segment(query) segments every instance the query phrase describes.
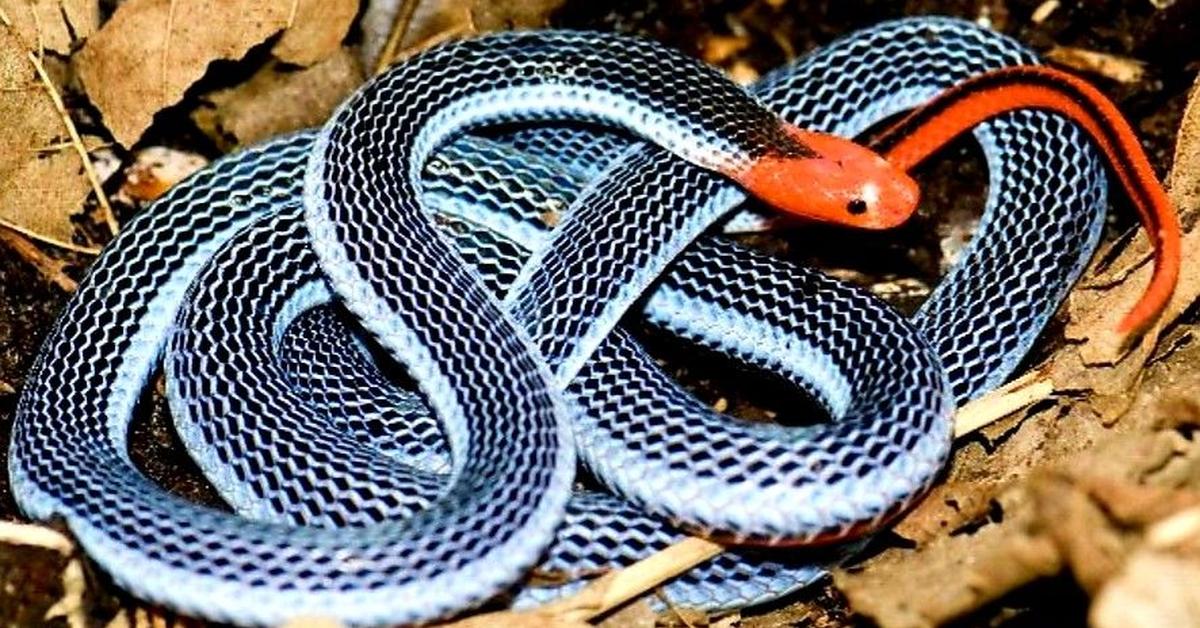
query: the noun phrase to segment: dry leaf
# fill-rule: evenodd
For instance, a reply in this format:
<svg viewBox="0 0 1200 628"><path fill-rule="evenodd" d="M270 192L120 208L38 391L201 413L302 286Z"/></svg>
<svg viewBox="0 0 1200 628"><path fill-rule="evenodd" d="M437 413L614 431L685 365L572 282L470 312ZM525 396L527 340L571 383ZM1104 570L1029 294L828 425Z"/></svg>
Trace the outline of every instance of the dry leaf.
<svg viewBox="0 0 1200 628"><path fill-rule="evenodd" d="M130 204L149 202L158 198L177 183L207 165L208 160L197 154L159 146L153 146L138 151L131 166L126 171L125 180L117 195L123 201Z"/></svg>
<svg viewBox="0 0 1200 628"><path fill-rule="evenodd" d="M51 257L45 253L37 246L20 234L6 228L0 227L0 244L23 259L40 272L42 276L65 292L70 293L77 289L77 282L66 274L65 270L69 264L67 261ZM11 387L0 380L0 394L8 394L14 392Z"/></svg>
<svg viewBox="0 0 1200 628"><path fill-rule="evenodd" d="M1122 571L1125 558L1140 540L1133 532L1160 517L1168 516L1197 502L1200 482L1200 448L1188 442L1181 452L1178 435L1170 430L1130 435L1112 435L1100 446L1061 460L1054 468L1036 472L1028 481L1013 484L994 498L1003 517L991 522L976 516L976 531L925 539L916 550L891 550L871 559L860 569L834 571L835 582L855 610L885 627L942 625L1038 578L1054 575L1067 566L1088 589L1096 590ZM1125 503L1155 503L1154 512L1130 517ZM1165 474L1160 471L1177 464L1187 469L1185 473ZM930 514L929 499L918 510ZM969 491L968 483L954 490Z"/></svg>
<svg viewBox="0 0 1200 628"><path fill-rule="evenodd" d="M0 152L0 221L27 235L54 242L70 243L74 229L69 216L81 208L91 189L82 167L80 156L67 142L69 135L43 84L37 78L22 43L11 29L0 27L0 121L0 145L6 148Z"/></svg>
<svg viewBox="0 0 1200 628"><path fill-rule="evenodd" d="M363 34L363 41L360 51L360 59L364 67L373 67L380 53L385 47L397 13L401 5L405 0L367 0L367 5L362 17L359 21L359 27Z"/></svg>
<svg viewBox="0 0 1200 628"><path fill-rule="evenodd" d="M69 54L74 39L84 39L91 35L99 25L99 8L97 0L0 0L0 13L8 17L22 42L27 50L49 50L62 54Z"/></svg>
<svg viewBox="0 0 1200 628"><path fill-rule="evenodd" d="M3 596L5 625L28 626L47 625L47 616L52 612L66 611L74 621L79 619L79 603L82 583L79 559L71 557L75 547L69 538L46 526L0 521L0 571L3 575L4 592ZM54 625L82 626L84 623L58 622Z"/></svg>
<svg viewBox="0 0 1200 628"><path fill-rule="evenodd" d="M91 38L76 58L77 71L86 91L101 113L105 124L121 144L128 146L136 142L158 111L177 102L194 82L203 76L210 63L217 60L241 58L249 49L289 26L303 33L284 50L296 58L295 46L317 41L321 46L331 38L340 39L344 33L345 21L329 20L321 8L310 6L304 10L292 0L213 0L186 2L167 0L129 0L122 4L100 31ZM301 17L313 21L300 23Z"/></svg>
<svg viewBox="0 0 1200 628"><path fill-rule="evenodd" d="M308 66L337 53L359 9L357 0L296 0L295 12L290 25L272 49L272 54L281 61L297 65Z"/></svg>
<svg viewBox="0 0 1200 628"><path fill-rule="evenodd" d="M984 520L992 506L992 495L985 491L981 491L978 484L971 483L945 482L934 487L917 507L892 528L893 532L918 544L924 544L939 536L948 534L961 526L963 522Z"/></svg>
<svg viewBox="0 0 1200 628"><path fill-rule="evenodd" d="M210 623L178 615L161 607L146 605L135 600L131 600L126 602L120 611L104 628L209 628Z"/></svg>
<svg viewBox="0 0 1200 628"><path fill-rule="evenodd" d="M1153 516L1194 503L1200 483L1200 449L1174 432L1175 426L1195 420L1196 411L1168 401L1191 398L1200 385L1200 347L1184 340L1196 332L1185 326L1173 332L1153 362L1146 363L1154 348L1151 342L1114 364L1097 364L1088 358L1088 345L1066 344L1052 356L1034 382L1050 382L1065 395L1032 413L1018 413L982 429L974 441L956 451L945 486L907 515L896 528L908 532L921 543L916 551L890 550L868 561L859 572L838 571L834 579L856 610L887 626L931 625L957 617L1065 563L1092 588L1102 590L1092 620L1099 625L1129 625L1129 619L1146 618L1149 625L1167 625L1180 614L1154 613L1157 591L1174 591L1169 585L1131 576L1122 539ZM1072 338L1091 338L1111 328L1148 281L1150 248L1141 233L1112 265L1119 270L1099 278L1094 270L1072 294L1072 320L1065 335ZM1179 287L1162 319L1173 322L1200 295L1200 277L1196 265L1200 234L1193 221L1200 194L1200 83L1192 95L1179 136L1170 193L1184 217L1184 266ZM1049 465L1137 483L1135 488L1115 482L1083 482L1076 476L1069 501L1043 487L1040 501L1032 498L1030 476ZM991 500L1001 505L1002 521L981 520L979 504ZM970 522L983 527L964 535L929 537L937 529L960 529ZM1189 493L1152 491L1148 487L1186 488ZM946 508L950 500L964 508ZM1140 615L1120 614L1134 608Z"/></svg>
<svg viewBox="0 0 1200 628"><path fill-rule="evenodd" d="M1076 390L1095 390L1110 396L1118 396L1128 391L1140 373L1142 364L1152 348L1155 334L1117 362L1111 358L1115 353L1110 332L1139 298L1152 272L1150 243L1145 233L1140 232L1104 272L1089 272L1072 293L1069 304L1071 319L1064 333L1068 339L1083 341L1077 352L1063 351L1060 361L1078 361L1098 368L1080 369L1073 365L1058 367L1057 371L1072 370L1089 380L1072 382L1054 376L1055 383ZM1159 320L1162 325L1172 322L1200 296L1200 228L1187 218L1200 208L1200 79L1191 93L1178 136L1174 166L1168 178L1169 195L1183 222L1181 245L1182 264L1176 292Z"/></svg>
<svg viewBox="0 0 1200 628"><path fill-rule="evenodd" d="M644 601L639 600L620 609L608 616L598 624L598 628L655 628L658 622L658 614Z"/></svg>
<svg viewBox="0 0 1200 628"><path fill-rule="evenodd" d="M336 106L363 82L363 71L355 56L342 47L331 57L308 68L293 71L281 70L278 63L268 64L247 81L235 87L214 92L203 97L212 105L199 108L193 113L193 118L201 128L224 148L253 143L285 132L318 125L326 120Z"/></svg>
<svg viewBox="0 0 1200 628"><path fill-rule="evenodd" d="M1200 558L1192 558L1158 552L1140 552L1129 561L1120 575L1109 582L1096 598L1090 613L1090 624L1098 628L1123 628L1131 626L1170 626L1174 628L1200 627Z"/></svg>
<svg viewBox="0 0 1200 628"><path fill-rule="evenodd" d="M467 0L408 0L417 3L407 23L401 24L402 32L394 34L397 13L406 2L398 0L371 0L361 22L364 35L362 58L366 67L375 67L379 56L389 42L389 37L393 38L391 50L393 57L396 52L414 47L423 42L438 39L441 34L452 31L487 32L506 29L542 27L546 25L549 15L563 4L565 0Z"/></svg>
<svg viewBox="0 0 1200 628"><path fill-rule="evenodd" d="M504 29L542 27L546 25L549 15L564 4L564 0L473 0L470 11L472 21L483 32ZM412 34L418 37L423 36L418 32Z"/></svg>
<svg viewBox="0 0 1200 628"><path fill-rule="evenodd" d="M1167 178L1167 184L1171 197L1181 212L1192 214L1200 209L1200 78L1197 78L1191 90L1177 137L1172 170Z"/></svg>
<svg viewBox="0 0 1200 628"><path fill-rule="evenodd" d="M1036 476L1029 484L1029 490L1035 502L1040 531L1053 541L1062 557L1070 566L1077 581L1085 591L1094 592L1118 571L1126 556L1127 548L1118 531L1109 523L1106 513L1081 489L1068 473L1044 473Z"/></svg>
<svg viewBox="0 0 1200 628"><path fill-rule="evenodd" d="M1040 577L1057 573L1061 568L1061 561L1052 542L1026 531L1034 516L1028 498L1019 492L1011 492L999 498L1005 517L1003 526L985 526L976 533L937 537L917 552L891 551L874 558L861 570L834 570L834 584L846 597L852 609L885 628L940 625L951 618L958 617L999 597L1005 593Z"/></svg>

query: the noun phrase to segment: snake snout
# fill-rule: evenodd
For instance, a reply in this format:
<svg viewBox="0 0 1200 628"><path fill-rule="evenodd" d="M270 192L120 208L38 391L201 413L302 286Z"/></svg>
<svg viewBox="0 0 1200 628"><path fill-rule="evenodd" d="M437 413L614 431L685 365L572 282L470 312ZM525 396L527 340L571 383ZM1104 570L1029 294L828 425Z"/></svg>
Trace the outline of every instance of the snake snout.
<svg viewBox="0 0 1200 628"><path fill-rule="evenodd" d="M902 223L915 211L919 197L919 188L912 178L874 152L848 140L827 134L792 129L791 134L811 151L806 155L768 155L760 158L736 178L750 193L780 210L804 218L865 229L886 229Z"/></svg>

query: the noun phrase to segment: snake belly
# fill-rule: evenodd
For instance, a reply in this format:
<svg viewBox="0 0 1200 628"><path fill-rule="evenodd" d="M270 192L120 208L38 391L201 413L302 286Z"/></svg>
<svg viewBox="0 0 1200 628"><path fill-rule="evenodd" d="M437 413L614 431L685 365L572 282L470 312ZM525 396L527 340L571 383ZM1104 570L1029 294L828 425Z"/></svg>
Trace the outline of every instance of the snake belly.
<svg viewBox="0 0 1200 628"><path fill-rule="evenodd" d="M190 293L235 307L247 304L221 286L236 270L227 263L239 252L277 271L241 286L263 300L229 313L267 337L265 348L276 350L304 309L327 298L301 223L303 193L294 176L311 154L312 136L296 135L221 161L136 218L95 265L40 354L18 409L9 467L19 504L32 517L63 515L88 552L131 592L193 614L243 623L266 623L309 611L335 611L355 623L420 621L480 602L516 581L547 547L562 515L573 467L564 417L579 417L596 399L561 407L556 387L612 385L612 371L589 377L591 362L626 360L615 374L654 374L653 365L613 326L623 307L592 299L585 314L544 322L539 298L511 298L529 332L503 314L480 280L425 222L408 215L402 245L421 250L422 278L464 302L440 305L421 333L397 311L422 312L424 290L380 297L374 247L328 253L342 269L341 281L371 332L404 359L448 444L448 481L407 459L364 450L358 433L300 391L259 387L245 375L281 359L217 342L230 323L211 317L208 340L170 361L172 404L189 406L182 414L248 417L252 424L194 423L180 432L213 483L246 520L190 505L158 489L135 470L124 452L127 423L190 282L219 248L226 264L210 265ZM973 396L1007 377L1094 248L1104 205L1102 171L1077 131L1050 115L1015 114L979 132L993 177L980 235L915 320L941 357L958 400ZM801 64L798 83L785 71L770 77L756 92L789 120L848 133L922 99L962 74L1029 59L1014 43L959 21L922 19L889 23L845 40ZM902 330L905 322L848 289L851 317L793 321L771 306L791 305L809 289L824 299L843 289L814 277L791 293L763 297L770 275L801 283L810 274L698 242L704 258L691 275L683 270L674 301L661 287L645 302L646 317L657 325L760 366L763 357L739 330L785 325L781 344L803 337L883 344L861 330L884 321ZM561 527L552 557L634 556L679 534L626 505L609 528ZM643 450L662 427L685 433L683 440L714 437L731 426L665 382L651 391L630 387L631 399L686 408L664 427L660 413L636 428L597 415L595 437L627 451L632 445L603 429L644 429ZM826 402L850 443L869 422L844 420L856 403L883 406L897 399L845 398L847 374L831 361L814 367L814 353L796 358L792 380ZM858 499L859 511L814 503L815 513L792 513L799 531L761 522L745 538L818 535L895 506L869 494ZM648 249L655 265L687 261L686 242L716 217L713 204L701 218L690 211L655 219L668 243ZM229 384L201 382L209 350L228 360L222 375L260 393L246 400L225 396ZM605 503L660 507L597 469L602 481L627 501L575 501L603 522ZM524 267L509 294L537 294L563 275ZM773 437L791 447L806 433L733 424L746 443ZM712 508L693 517L691 525L740 534L742 521ZM632 303L654 273L633 269L628 290L609 293ZM888 366L908 375L926 340L914 335L914 351ZM685 165L675 204L687 205L697 173ZM722 294L707 259L717 259L737 282ZM414 515L406 523L375 522L376 506ZM813 568L782 563L762 573L784 579ZM731 204L739 197L711 177L710 196ZM561 324L584 330L571 340L536 328ZM1012 233L1044 228L1042 242L1017 242ZM912 478L895 492L915 495L928 480ZM439 142L419 135L414 154L431 152ZM686 307L754 303L759 310ZM721 584L702 580L697 595L719 592ZM546 267L556 244L532 252ZM386 261L384 265L412 271L412 258ZM1077 150L1047 150L1046 135ZM839 485L835 498L851 494L853 477ZM540 342L559 344L543 364ZM678 439L659 442L659 454L671 453ZM449 347L438 344L447 330L458 330ZM284 479L278 472L291 466L302 480ZM889 73L899 58L915 70ZM854 382L886 375L865 369ZM347 225L317 224L326 235ZM945 385L939 372L923 388ZM360 125L364 138L380 131ZM575 268L566 255L557 268ZM350 241L325 237L328 246Z"/></svg>

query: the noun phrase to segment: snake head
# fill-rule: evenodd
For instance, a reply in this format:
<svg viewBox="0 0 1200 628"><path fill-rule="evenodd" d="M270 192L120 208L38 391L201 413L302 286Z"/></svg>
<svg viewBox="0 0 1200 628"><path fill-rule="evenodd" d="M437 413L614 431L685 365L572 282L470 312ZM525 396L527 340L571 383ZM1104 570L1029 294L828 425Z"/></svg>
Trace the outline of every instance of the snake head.
<svg viewBox="0 0 1200 628"><path fill-rule="evenodd" d="M894 166L878 154L849 140L832 135L786 126L785 130L792 140L802 146L801 150L769 152L757 159L747 168L733 177L751 194L781 211L803 218L867 229L885 229L904 223L916 209L920 193L916 182L904 171Z"/></svg>

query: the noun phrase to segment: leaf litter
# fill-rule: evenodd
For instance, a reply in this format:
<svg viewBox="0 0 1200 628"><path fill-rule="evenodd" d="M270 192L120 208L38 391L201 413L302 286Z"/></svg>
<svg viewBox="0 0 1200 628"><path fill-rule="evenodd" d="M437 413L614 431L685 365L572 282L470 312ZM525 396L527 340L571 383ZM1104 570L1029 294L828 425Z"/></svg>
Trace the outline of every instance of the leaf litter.
<svg viewBox="0 0 1200 628"><path fill-rule="evenodd" d="M1200 387L1193 304L1200 290L1194 259L1185 260L1179 290L1154 338L1123 353L1105 344L1104 332L1137 296L1149 273L1149 248L1141 233L1102 253L1065 308L1061 339L1049 338L1043 355L1019 382L964 409L958 448L943 482L858 564L834 573L833 588L817 588L778 608L708 617L679 608L655 618L641 602L606 616L605 626L694 625L726 626L845 625L851 612L885 626L926 626L953 620L989 625L1017 590L1065 577L1093 600L1087 620L1098 626L1195 624L1200 583L1200 450L1194 442L1200 407L1193 395ZM99 4L88 0L0 0L6 22L0 45L0 119L18 121L0 130L0 222L15 228L0 244L32 264L46 280L70 291L69 263L41 252L20 235L70 247L92 239L80 233L78 216L97 194L45 85L63 94L86 152L111 138L121 165L106 186L129 214L216 155L291 130L317 124L384 59L403 57L436 41L499 28L544 25L550 16L564 24L632 30L656 36L709 59L746 81L830 35L895 14L865 5L874 18L861 23L821 2L807 6L780 0L758 1L717 15L715 25L679 27L681 14L702 14L684 0L656 5L642 12L600 14L573 1L369 1L356 32L357 2L125 0L101 26ZM76 622L81 612L112 616L112 625L159 625L163 616L94 580L79 580L66 562L33 575L63 583L56 594L23 604L21 612ZM1184 255L1197 250L1195 219L1200 202L1200 103L1193 92L1179 130L1169 188L1185 218ZM1100 51L1081 41L1052 41L1068 63L1136 85L1148 82L1157 68L1118 45ZM1020 29L1018 12L999 2L965 9L948 0L940 10L987 19L999 27ZM1051 1L1038 8L1036 28L1057 33L1068 14ZM150 437L171 443L165 425L134 426L133 442ZM21 371L1 373L0 402L12 398L21 379ZM885 295L924 279L899 276L875 285ZM579 625L575 611L537 618L545 625ZM711 396L736 409L746 404L739 395L718 391ZM49 69L42 81L26 56L30 51ZM187 495L188 481L155 478ZM182 120L195 125L193 133L169 129ZM295 625L329 625L317 617ZM0 348L17 346L0 333ZM0 602L0 615L14 611Z"/></svg>

